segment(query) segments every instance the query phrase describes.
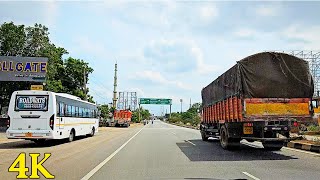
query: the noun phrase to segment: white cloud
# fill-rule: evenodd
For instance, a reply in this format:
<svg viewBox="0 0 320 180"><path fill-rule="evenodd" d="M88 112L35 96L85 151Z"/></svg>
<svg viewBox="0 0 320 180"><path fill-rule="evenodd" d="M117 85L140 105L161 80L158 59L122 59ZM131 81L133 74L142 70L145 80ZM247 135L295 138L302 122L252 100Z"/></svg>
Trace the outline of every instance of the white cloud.
<svg viewBox="0 0 320 180"><path fill-rule="evenodd" d="M36 23L40 23L52 29L56 27L56 21L58 17L59 13L59 7L58 3L54 1L36 2L26 2L24 1L20 2L10 1L12 2L6 1L8 2L0 2L0 22L7 22L12 21L16 23L17 24L23 24L28 26L32 26Z"/></svg>
<svg viewBox="0 0 320 180"><path fill-rule="evenodd" d="M234 35L241 38L248 38L253 37L257 35L257 32L251 29L247 28L241 28L234 32Z"/></svg>
<svg viewBox="0 0 320 180"><path fill-rule="evenodd" d="M186 38L179 38L175 39L162 39L155 41L156 40L151 41L150 46L146 47L144 53L146 58L150 60L156 66L161 67L165 67L165 70L171 73L180 73L191 72L195 73L204 74L211 73L218 70L219 67L209 63L204 60L202 49L200 48L194 40Z"/></svg>
<svg viewBox="0 0 320 180"><path fill-rule="evenodd" d="M204 60L202 51L199 47L195 46L194 45L191 49L191 51L194 55L196 57L197 63L197 67L196 72L203 75L206 74L214 72L219 70L219 67L211 64L206 63Z"/></svg>
<svg viewBox="0 0 320 180"><path fill-rule="evenodd" d="M52 0L48 1L46 1L45 8L46 9L45 14L46 12L45 16L45 20L48 27L49 26L52 30L52 28L56 27L56 20L58 16L58 6L57 2L56 2Z"/></svg>
<svg viewBox="0 0 320 180"><path fill-rule="evenodd" d="M280 9L278 8L280 7L274 6L268 6L264 5L262 6L258 6L256 10L256 13L261 16L276 16Z"/></svg>
<svg viewBox="0 0 320 180"><path fill-rule="evenodd" d="M295 47L298 48L306 50L318 50L320 46L320 38L319 34L320 30L320 26L316 25L317 26L310 26L307 28L300 28L304 26L298 24L294 24L286 28L279 34L287 38L292 39L296 41L294 44Z"/></svg>
<svg viewBox="0 0 320 180"><path fill-rule="evenodd" d="M72 49L73 51L78 53L83 52L85 52L91 55L99 56L104 57L102 56L106 55L106 49L105 49L103 44L99 42L97 42L93 40L88 37L82 36L75 36L77 37L73 38L73 41L75 45Z"/></svg>
<svg viewBox="0 0 320 180"><path fill-rule="evenodd" d="M207 22L210 21L214 19L218 16L218 9L215 5L211 5L209 6L204 6L200 8L200 15L201 19Z"/></svg>
<svg viewBox="0 0 320 180"><path fill-rule="evenodd" d="M147 70L143 71L140 71L135 73L131 78L137 80L145 80L150 81L156 83L160 85L163 85L177 87L182 89L189 90L191 89L191 87L187 85L180 81L175 80L171 80L166 78L159 72L158 72Z"/></svg>

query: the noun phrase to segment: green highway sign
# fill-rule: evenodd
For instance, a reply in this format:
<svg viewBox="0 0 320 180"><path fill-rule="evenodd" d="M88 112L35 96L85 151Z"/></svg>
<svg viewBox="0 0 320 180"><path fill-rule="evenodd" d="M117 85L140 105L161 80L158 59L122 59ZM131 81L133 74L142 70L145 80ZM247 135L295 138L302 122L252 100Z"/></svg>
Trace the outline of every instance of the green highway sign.
<svg viewBox="0 0 320 180"><path fill-rule="evenodd" d="M140 98L139 100L139 104L154 104L167 105L171 105L172 103L172 99L164 99L148 98Z"/></svg>

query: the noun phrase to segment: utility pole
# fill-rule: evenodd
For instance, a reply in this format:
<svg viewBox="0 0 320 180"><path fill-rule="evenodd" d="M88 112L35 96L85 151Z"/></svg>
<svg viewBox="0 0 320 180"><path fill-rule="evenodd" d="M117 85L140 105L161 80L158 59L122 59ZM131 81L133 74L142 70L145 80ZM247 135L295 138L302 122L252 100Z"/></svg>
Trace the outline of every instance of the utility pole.
<svg viewBox="0 0 320 180"><path fill-rule="evenodd" d="M190 109L192 105L191 104L191 97L190 100L190 104L189 109Z"/></svg>
<svg viewBox="0 0 320 180"><path fill-rule="evenodd" d="M182 113L182 104L183 100L181 99L180 98L181 108L181 115Z"/></svg>
<svg viewBox="0 0 320 180"><path fill-rule="evenodd" d="M113 98L113 104L112 105L114 109L116 109L117 97L117 93L116 89L117 85L117 62L115 65L114 83Z"/></svg>
<svg viewBox="0 0 320 180"><path fill-rule="evenodd" d="M84 80L84 85L83 85L85 97L84 98L85 101L87 101L87 90L86 83L87 85L86 78L86 70L84 67L84 74L83 72Z"/></svg>

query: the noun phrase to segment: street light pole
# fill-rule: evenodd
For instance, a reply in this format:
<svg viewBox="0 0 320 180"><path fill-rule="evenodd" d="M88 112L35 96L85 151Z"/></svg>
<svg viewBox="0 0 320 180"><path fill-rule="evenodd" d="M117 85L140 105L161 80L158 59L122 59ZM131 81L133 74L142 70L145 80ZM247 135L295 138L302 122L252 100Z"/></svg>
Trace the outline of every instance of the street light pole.
<svg viewBox="0 0 320 180"><path fill-rule="evenodd" d="M181 99L180 98L181 108L181 115L182 113L182 104L183 100Z"/></svg>

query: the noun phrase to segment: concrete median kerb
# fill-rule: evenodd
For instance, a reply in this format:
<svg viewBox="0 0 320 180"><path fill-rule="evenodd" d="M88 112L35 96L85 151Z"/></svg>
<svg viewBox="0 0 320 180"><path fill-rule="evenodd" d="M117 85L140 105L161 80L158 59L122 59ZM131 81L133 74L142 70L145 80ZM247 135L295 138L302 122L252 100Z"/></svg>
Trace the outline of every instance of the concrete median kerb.
<svg viewBox="0 0 320 180"><path fill-rule="evenodd" d="M306 142L302 140L300 141L292 141L287 143L287 147L292 148L304 150L309 151L320 153L320 145L312 143L313 142Z"/></svg>

